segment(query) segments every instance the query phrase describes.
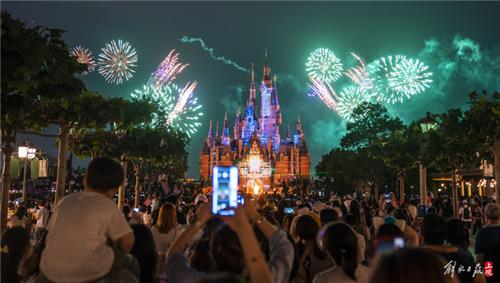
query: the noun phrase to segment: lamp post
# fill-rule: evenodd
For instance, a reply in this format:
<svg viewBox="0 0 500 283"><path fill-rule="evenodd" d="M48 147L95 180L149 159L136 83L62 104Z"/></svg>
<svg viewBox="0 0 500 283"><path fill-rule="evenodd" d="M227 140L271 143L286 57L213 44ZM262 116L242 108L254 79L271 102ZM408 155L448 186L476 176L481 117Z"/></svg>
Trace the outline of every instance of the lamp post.
<svg viewBox="0 0 500 283"><path fill-rule="evenodd" d="M120 185L118 192L118 206L120 209L122 208L125 196L125 188L127 184L127 161L125 155L126 154L122 154L120 160L120 162L123 168L125 177L122 185ZM126 134L126 129L121 128L117 123L114 123L114 133L117 137L120 144L122 140Z"/></svg>
<svg viewBox="0 0 500 283"><path fill-rule="evenodd" d="M426 205L427 201L427 171L425 166L421 160L419 163L419 182L420 200L420 204ZM436 121L430 112L426 112L426 117L420 120L420 126L421 130L424 135L430 131L435 129L437 125Z"/></svg>
<svg viewBox="0 0 500 283"><path fill-rule="evenodd" d="M25 142L25 145L19 146L18 151L18 158L24 161L23 182L22 185L22 196L23 202L26 202L27 198L26 184L27 174L27 169L28 161L34 158L36 153L36 148L32 147L29 146L29 142Z"/></svg>

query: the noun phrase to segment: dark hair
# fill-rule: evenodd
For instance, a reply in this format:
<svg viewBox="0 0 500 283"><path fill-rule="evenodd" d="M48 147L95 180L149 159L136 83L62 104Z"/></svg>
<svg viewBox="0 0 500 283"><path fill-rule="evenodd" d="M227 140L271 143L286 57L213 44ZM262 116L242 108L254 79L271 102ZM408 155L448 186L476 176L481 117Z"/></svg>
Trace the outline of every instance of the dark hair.
<svg viewBox="0 0 500 283"><path fill-rule="evenodd" d="M131 210L130 206L126 205L125 205L122 207L122 211L126 220L127 220L127 222L131 219L130 214Z"/></svg>
<svg viewBox="0 0 500 283"><path fill-rule="evenodd" d="M443 274L443 268L446 264L443 258L436 254L421 248L403 248L381 256L370 277L369 282L374 283L382 282L387 283L404 283L408 282L417 283L447 283L456 282L451 276Z"/></svg>
<svg viewBox="0 0 500 283"><path fill-rule="evenodd" d="M452 218L447 221L446 226L446 238L447 242L453 245L461 247L467 247L468 234L465 225L465 223L461 220L457 218Z"/></svg>
<svg viewBox="0 0 500 283"><path fill-rule="evenodd" d="M19 266L24 255L27 251L29 247L30 243L30 236L29 232L25 228L19 227L14 227L7 230L3 235L1 239L1 250L2 248L1 257L1 281L4 282L14 282L12 283L20 282L20 279L17 273Z"/></svg>
<svg viewBox="0 0 500 283"><path fill-rule="evenodd" d="M330 222L337 221L339 218L338 214L334 209L330 208L325 208L320 211L320 220L322 224L324 224Z"/></svg>
<svg viewBox="0 0 500 283"><path fill-rule="evenodd" d="M423 224L422 233L424 240L425 244L442 245L445 239L446 233L446 223L444 218L435 214L428 214L424 217Z"/></svg>
<svg viewBox="0 0 500 283"><path fill-rule="evenodd" d="M244 256L241 245L235 232L226 224L222 224L216 228L212 235L210 246L210 253L218 271L229 271L240 275L245 268Z"/></svg>
<svg viewBox="0 0 500 283"><path fill-rule="evenodd" d="M212 273L207 275L196 281L196 283L242 283L244 282L241 277L238 277L237 275L227 272L215 272L217 273Z"/></svg>
<svg viewBox="0 0 500 283"><path fill-rule="evenodd" d="M336 264L342 266L344 273L353 280L356 280L355 271L358 265L357 257L358 253L358 246L356 234L350 226L341 222L336 222L327 227L323 239L323 244L330 255L335 261Z"/></svg>
<svg viewBox="0 0 500 283"><path fill-rule="evenodd" d="M175 206L176 206L179 199L179 195L175 194L176 193L172 193L167 196L165 201L166 203L170 203L174 205Z"/></svg>
<svg viewBox="0 0 500 283"><path fill-rule="evenodd" d="M19 218L21 220L25 217L29 216L28 215L28 213L26 207L23 206L19 206L16 211L14 215L12 216L15 216Z"/></svg>
<svg viewBox="0 0 500 283"><path fill-rule="evenodd" d="M124 177L125 177L123 168L118 162L113 159L106 157L100 157L102 158L97 158L91 161L87 169L86 178L86 186L94 190L101 191L103 192L118 188L124 181Z"/></svg>
<svg viewBox="0 0 500 283"><path fill-rule="evenodd" d="M136 257L139 263L140 271L140 282L145 283L156 282L155 273L156 275L157 260L157 256L154 239L150 229L146 226L141 224L130 225L134 233L135 240L134 245L131 251L131 254Z"/></svg>
<svg viewBox="0 0 500 283"><path fill-rule="evenodd" d="M209 272L214 269L212 257L211 259L210 254L210 242L212 234L217 227L223 223L223 222L220 218L212 217L206 223L203 230L203 233L199 241L193 247L190 259L190 266L201 272Z"/></svg>
<svg viewBox="0 0 500 283"><path fill-rule="evenodd" d="M398 226L394 224L386 223L387 224L382 224L379 228L376 237L380 237L391 236L404 238L404 234Z"/></svg>

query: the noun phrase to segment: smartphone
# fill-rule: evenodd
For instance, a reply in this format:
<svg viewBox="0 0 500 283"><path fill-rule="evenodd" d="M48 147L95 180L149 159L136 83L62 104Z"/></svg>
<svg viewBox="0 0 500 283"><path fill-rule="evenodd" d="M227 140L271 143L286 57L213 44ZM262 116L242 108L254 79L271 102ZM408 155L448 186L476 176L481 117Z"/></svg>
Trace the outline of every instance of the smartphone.
<svg viewBox="0 0 500 283"><path fill-rule="evenodd" d="M136 213L139 212L139 208L133 208L133 209Z"/></svg>
<svg viewBox="0 0 500 283"><path fill-rule="evenodd" d="M293 214L294 212L294 211L293 207L285 207L284 210L284 214Z"/></svg>
<svg viewBox="0 0 500 283"><path fill-rule="evenodd" d="M235 209L238 205L238 168L235 166L215 166L213 169L212 186L213 184L212 204L212 212L214 215L229 216L235 216Z"/></svg>
<svg viewBox="0 0 500 283"><path fill-rule="evenodd" d="M427 213L427 206L422 204L420 204L417 209L418 211L418 217L420 218L424 218Z"/></svg>
<svg viewBox="0 0 500 283"><path fill-rule="evenodd" d="M378 254L386 253L397 249L403 248L405 245L404 239L401 237L388 236L384 236L382 237L378 237L375 242L375 253Z"/></svg>

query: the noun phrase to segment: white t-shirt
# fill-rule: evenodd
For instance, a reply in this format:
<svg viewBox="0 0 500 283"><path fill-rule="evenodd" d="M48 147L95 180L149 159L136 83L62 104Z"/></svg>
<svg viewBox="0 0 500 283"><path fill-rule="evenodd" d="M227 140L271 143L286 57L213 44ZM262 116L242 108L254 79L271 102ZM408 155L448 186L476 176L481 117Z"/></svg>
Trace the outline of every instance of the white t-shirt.
<svg viewBox="0 0 500 283"><path fill-rule="evenodd" d="M85 191L72 194L62 199L55 209L47 227L48 233L45 248L42 255L40 265L41 270L46 277L52 281L61 282L82 282L94 280L104 276L111 270L114 258L114 253L111 247L106 244L109 238L113 242L133 231L127 223L123 214L112 200L99 193Z"/></svg>
<svg viewBox="0 0 500 283"><path fill-rule="evenodd" d="M155 226L151 229L156 248L157 252L162 255L164 255L167 251L172 243L181 235L183 231L182 226L178 224L175 228L171 229L168 233L159 233Z"/></svg>
<svg viewBox="0 0 500 283"><path fill-rule="evenodd" d="M326 270L319 274L314 277L313 283L327 283L331 282L340 283L353 283L368 282L369 277L371 270L370 268L360 264L359 264L355 271L356 281L351 278L344 272L342 267L337 265L331 268Z"/></svg>
<svg viewBox="0 0 500 283"><path fill-rule="evenodd" d="M41 207L36 213L37 222L36 223L36 227L39 228L46 228L49 216L49 214L47 208L43 207Z"/></svg>

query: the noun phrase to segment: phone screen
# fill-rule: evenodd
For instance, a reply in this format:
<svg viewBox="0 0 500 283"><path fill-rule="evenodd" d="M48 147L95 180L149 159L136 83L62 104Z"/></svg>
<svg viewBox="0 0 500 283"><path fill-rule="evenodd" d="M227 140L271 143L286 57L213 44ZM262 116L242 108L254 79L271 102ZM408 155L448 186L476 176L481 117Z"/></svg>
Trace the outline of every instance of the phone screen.
<svg viewBox="0 0 500 283"><path fill-rule="evenodd" d="M284 209L284 213L287 214L293 214L294 212L294 211L293 207L285 207Z"/></svg>
<svg viewBox="0 0 500 283"><path fill-rule="evenodd" d="M228 167L219 167L217 166L213 168L213 189L212 212L214 215L229 216L233 216L235 213L234 209L237 207L238 203L238 168L234 166Z"/></svg>
<svg viewBox="0 0 500 283"><path fill-rule="evenodd" d="M376 247L375 245L376 254L379 254L389 252L396 249L403 248L405 244L404 239L400 237L395 237L390 236L386 237L380 237L376 239Z"/></svg>

